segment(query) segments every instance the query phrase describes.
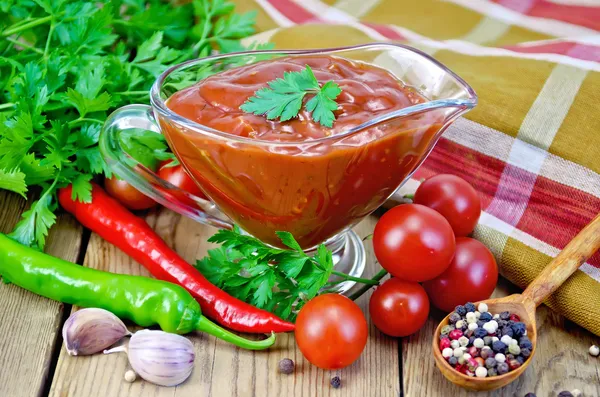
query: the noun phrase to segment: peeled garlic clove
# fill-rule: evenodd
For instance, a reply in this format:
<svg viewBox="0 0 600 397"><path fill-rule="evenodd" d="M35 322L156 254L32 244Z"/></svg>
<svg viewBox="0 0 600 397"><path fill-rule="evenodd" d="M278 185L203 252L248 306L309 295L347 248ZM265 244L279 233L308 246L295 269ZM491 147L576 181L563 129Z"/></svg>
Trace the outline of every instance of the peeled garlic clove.
<svg viewBox="0 0 600 397"><path fill-rule="evenodd" d="M79 310L71 315L64 324L62 334L67 352L71 355L90 355L101 351L112 345L130 333L123 322L112 313L103 309L93 308L89 308Z"/></svg>
<svg viewBox="0 0 600 397"><path fill-rule="evenodd" d="M137 374L146 381L163 386L177 386L186 380L192 372L195 355L193 344L185 337L175 334L152 330L142 330L135 333L131 338L127 349L130 365Z"/></svg>

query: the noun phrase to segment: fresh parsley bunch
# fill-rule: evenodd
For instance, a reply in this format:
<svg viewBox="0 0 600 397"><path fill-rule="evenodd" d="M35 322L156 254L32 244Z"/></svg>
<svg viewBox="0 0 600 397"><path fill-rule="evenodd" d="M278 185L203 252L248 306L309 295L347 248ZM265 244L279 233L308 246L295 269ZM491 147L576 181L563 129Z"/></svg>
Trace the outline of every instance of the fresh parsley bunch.
<svg viewBox="0 0 600 397"><path fill-rule="evenodd" d="M231 52L244 49L239 40L254 33L255 13L236 14L232 3L225 0L197 0L179 6L165 1L117 0L103 2L55 0L0 0L0 188L10 190L25 197L30 187L40 186L40 196L23 215L11 236L22 243L43 248L49 228L55 223L56 189L73 184L73 197L88 203L91 199L91 180L96 175L111 175L98 150L98 137L105 118L115 108L131 103L148 102L148 91L156 76L172 65L216 51ZM123 136L125 148L144 164L152 167L157 161L172 157L162 137L157 134Z"/></svg>
<svg viewBox="0 0 600 397"><path fill-rule="evenodd" d="M332 252L323 245L319 246L315 256L309 256L304 252L291 234L287 232L277 232L278 237L289 250L274 248L266 245L256 238L241 233L237 226L232 230L220 230L207 241L222 244L219 248L208 251L208 256L196 262L196 268L213 284L235 297L258 307L272 312L284 319L292 319L304 303L318 295L323 288L328 286L328 280L332 274L341 274L333 271Z"/></svg>

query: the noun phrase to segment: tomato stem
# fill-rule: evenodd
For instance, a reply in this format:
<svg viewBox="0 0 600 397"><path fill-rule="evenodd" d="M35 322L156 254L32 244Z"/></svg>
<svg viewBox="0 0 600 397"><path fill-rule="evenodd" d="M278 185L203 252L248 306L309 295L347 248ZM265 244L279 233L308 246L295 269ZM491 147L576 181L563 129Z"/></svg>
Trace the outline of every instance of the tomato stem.
<svg viewBox="0 0 600 397"><path fill-rule="evenodd" d="M376 283L374 284L366 284L349 296L348 295L349 299L353 300L353 301L357 299L363 295L366 292L374 285L378 285L380 280L388 274L388 273L385 269L381 269L379 272L370 279L372 281Z"/></svg>
<svg viewBox="0 0 600 397"><path fill-rule="evenodd" d="M402 197L406 199L414 200L414 194L406 194Z"/></svg>
<svg viewBox="0 0 600 397"><path fill-rule="evenodd" d="M379 284L377 280L369 279L354 277L342 272L336 271L332 271L332 274L344 279L344 280L348 280L357 282L370 285L370 286Z"/></svg>

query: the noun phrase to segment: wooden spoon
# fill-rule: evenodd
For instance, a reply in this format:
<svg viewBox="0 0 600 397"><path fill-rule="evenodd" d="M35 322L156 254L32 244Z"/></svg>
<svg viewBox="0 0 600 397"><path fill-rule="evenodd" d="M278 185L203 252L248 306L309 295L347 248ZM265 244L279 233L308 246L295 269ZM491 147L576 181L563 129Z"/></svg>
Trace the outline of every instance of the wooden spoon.
<svg viewBox="0 0 600 397"><path fill-rule="evenodd" d="M579 268L600 246L600 214L591 221L535 279L522 294L516 294L498 299L492 299L481 301L488 305L488 311L495 314L505 311L517 314L526 325L527 334L533 345L530 357L517 369L502 375L483 378L471 377L457 371L444 359L439 348L439 337L442 327L449 324L449 314L441 321L434 334L432 348L437 367L448 380L461 387L473 390L482 391L493 390L504 386L513 381L522 374L531 362L536 351L537 337L535 312L537 307Z"/></svg>

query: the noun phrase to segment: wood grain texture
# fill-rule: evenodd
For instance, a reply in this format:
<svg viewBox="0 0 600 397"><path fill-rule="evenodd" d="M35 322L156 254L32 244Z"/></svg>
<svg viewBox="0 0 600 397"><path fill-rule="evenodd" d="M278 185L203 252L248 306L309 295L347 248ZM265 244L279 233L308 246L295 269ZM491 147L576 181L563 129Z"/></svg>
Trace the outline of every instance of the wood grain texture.
<svg viewBox="0 0 600 397"><path fill-rule="evenodd" d="M60 331L63 308L62 304L35 295L16 286L0 283L0 396L23 396L29 397L42 395L49 369L51 365L52 353ZM75 261L79 253L82 233L81 227L69 215L60 215L56 224L51 230L47 241L46 252L70 261ZM19 196L0 190L0 232L7 233L11 231L25 208L26 202Z"/></svg>
<svg viewBox="0 0 600 397"><path fill-rule="evenodd" d="M402 345L404 392L406 397L434 396L476 396L487 397L520 397L532 391L539 397L556 397L560 391L578 389L582 391L584 396L600 396L600 360L589 355L587 350L592 343L598 344L597 337L549 310L546 306L540 306L537 311L537 337L538 349L534 359L523 375L510 385L492 392L471 392L454 385L446 380L436 367L431 352L431 340L436 326L444 317L444 313L436 312L431 315L425 326L419 333L403 340ZM497 298L520 292L505 279L501 279L493 296Z"/></svg>
<svg viewBox="0 0 600 397"><path fill-rule="evenodd" d="M370 323L370 334L366 349L359 360L349 367L339 371L323 371L307 363L297 349L292 335L280 334L275 346L268 351L256 352L242 350L204 334L195 334L190 336L196 350L196 365L191 377L181 386L174 388L161 388L140 380L130 385L123 380L123 376L128 367L126 355L99 355L88 357L69 357L62 348L50 392L53 397L71 397L180 396L306 396L400 396L400 384L398 342L381 334ZM202 225L163 209L149 215L147 219L157 232L189 262L204 255L210 246L205 240L216 230ZM83 265L114 272L149 275L142 267L96 235L92 235ZM287 356L296 362L295 375L280 375L277 370L279 361ZM372 233L376 218L368 217L356 229L360 236ZM373 254L369 249L367 261L368 267L366 275L370 276L377 271ZM331 376L341 376L343 387L334 390L329 384ZM366 314L369 296L363 296L358 302Z"/></svg>

